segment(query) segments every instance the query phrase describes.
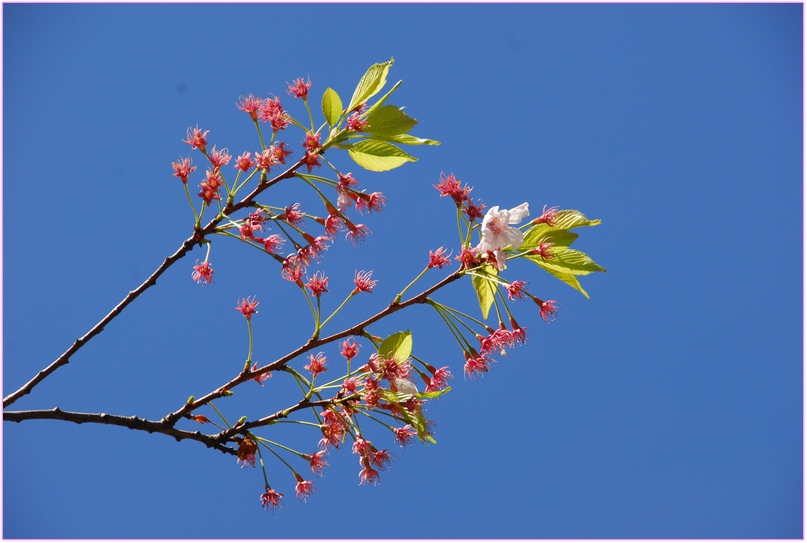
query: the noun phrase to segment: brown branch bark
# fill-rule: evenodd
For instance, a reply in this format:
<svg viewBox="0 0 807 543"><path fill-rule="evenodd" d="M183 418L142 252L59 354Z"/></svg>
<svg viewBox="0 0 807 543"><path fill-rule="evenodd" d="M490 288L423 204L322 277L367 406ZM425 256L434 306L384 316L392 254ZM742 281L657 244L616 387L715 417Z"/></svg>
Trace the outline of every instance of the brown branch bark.
<svg viewBox="0 0 807 543"><path fill-rule="evenodd" d="M103 413L85 413L64 411L57 407L51 410L5 411L3 415L3 421L20 422L27 420L40 419L59 420L73 422L77 424L94 423L126 427L133 430L145 431L149 433L158 433L174 437L177 441L188 440L196 441L227 454L236 455L236 450L222 445L222 437L203 434L199 431L191 432L177 429L156 421L152 421L134 416L128 417Z"/></svg>
<svg viewBox="0 0 807 543"><path fill-rule="evenodd" d="M4 411L2 420L17 423L27 420L57 420L71 422L78 424L99 424L119 426L134 430L163 434L174 438L179 442L185 440L196 441L226 454L237 455L237 450L223 445L234 440L237 434L246 434L249 429L268 425L297 411L314 407L323 407L340 403L351 399L352 397L312 400L303 397L297 404L268 416L244 423L215 434L204 434L198 431L193 432L176 429L162 421L152 421L134 416L128 417L103 413L89 413L65 411L57 407L47 410Z"/></svg>

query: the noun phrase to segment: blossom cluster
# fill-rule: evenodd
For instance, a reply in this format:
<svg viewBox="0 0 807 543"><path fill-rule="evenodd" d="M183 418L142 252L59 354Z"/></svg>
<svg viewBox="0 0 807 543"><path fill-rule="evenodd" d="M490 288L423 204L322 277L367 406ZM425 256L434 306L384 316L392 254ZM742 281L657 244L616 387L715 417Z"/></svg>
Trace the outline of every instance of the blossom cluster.
<svg viewBox="0 0 807 543"><path fill-rule="evenodd" d="M258 209L242 219L230 220L230 228L236 229L241 240L261 248L275 258L281 265L281 277L302 287L302 279L312 262L318 262L340 232L346 232L345 238L356 246L370 234L369 227L350 219L345 212L352 207L359 213L383 211L387 200L383 193L363 191L351 172L343 173L333 167L335 178L330 180L316 176L309 177L299 172L294 173L315 189L321 199L326 213L321 216L305 213L300 202L295 202L283 208L258 205ZM250 95L241 98L238 108L248 113L260 131L259 123L269 123L273 130L271 143L259 151L245 151L233 161L237 176L232 186L227 183L222 167L230 163L232 158L227 149L217 150L215 146L208 152L208 129L190 128L184 142L202 153L211 165L200 184L198 195L207 207L216 201L222 202L222 187L228 191L228 199L253 176L260 173L262 182L274 166L286 164L292 150L285 142L273 140L276 134L290 126L292 119L277 97L263 99ZM322 166L320 159L323 148L322 133L307 131L302 142L303 156L298 163L310 173L314 167ZM186 187L190 176L197 168L190 157L181 158L172 164L175 174ZM212 267L207 259L194 268L193 279L201 283L212 283ZM287 90L292 96L306 100L312 82L298 78ZM276 233L262 235L269 227L269 223L280 223L286 236ZM322 232L309 232L303 219L309 219L323 228ZM316 186L317 182L335 190L335 197L329 197ZM315 296L327 291L315 280L313 284ZM281 251L288 242L293 245L295 251L282 256ZM354 122L351 129L359 129L363 126ZM247 178L239 185L239 179L243 175ZM201 212L197 217L197 226L201 217Z"/></svg>
<svg viewBox="0 0 807 543"><path fill-rule="evenodd" d="M258 250L275 262L282 278L300 289L313 315L313 332L305 344L290 356L263 367L253 360L253 317L257 320L259 302L255 295L239 299L235 308L245 318L249 335L249 351L235 385L254 380L263 387L272 374L292 377L303 392L303 399L293 407L242 427L245 416L232 428L214 406L228 430L227 440L237 443L237 465L257 467L259 455L268 450L293 472L296 497L304 502L317 491L312 481L301 476L287 459L291 455L307 463L313 475L321 477L329 454L348 442L360 461L359 484L376 485L396 457L372 435L365 420L378 422L394 435L392 440L404 448L418 442L433 442L434 422L426 418L425 404L449 391L452 374L448 366L436 367L412 354L411 332L398 332L384 339L370 334L365 323L322 338L320 333L355 295L374 292L378 283L372 271L356 270L343 302L326 317L329 293L340 289L321 268L309 274L343 233L346 241L358 246L372 232L358 217L383 211L388 198L382 193L363 190L352 172L344 172L332 164L329 149L349 149L351 158L366 169L383 172L408 160L390 151L394 143L440 144L407 134L416 121L394 106L385 103L389 93L373 106L366 102L384 85L391 61L368 69L346 108L332 89L326 89L321 105L326 122L317 130L308 100L312 82L301 77L288 84L287 95L301 100L308 114L310 129L290 115L278 97L242 96L236 107L249 115L257 131L260 149L247 150L236 157L208 142L209 130L189 128L184 142L209 162L196 195L202 202L198 211L187 185L197 167L189 156L172 163L175 177L180 178L196 220L194 241L207 246L207 257L193 266L192 280L212 284L211 234L229 237ZM510 260L527 259L582 291L574 274L604 270L576 255L573 266L564 255L574 237L565 229L598 223L573 212L544 207L542 215L528 222L529 204L487 207L480 199L470 197L473 189L452 174L442 174L434 187L456 205L459 245L430 249L423 271L396 296L388 308L365 322L373 323L394 311L415 303L431 305L461 348L464 376L474 379L490 371L496 357L527 342L527 329L519 325L509 305L530 298L538 307L539 318L551 323L557 315L558 302L534 296L525 280L504 278ZM315 453L300 452L252 433L262 425L273 424L279 418L319 429ZM468 276L481 306L482 320L436 301L432 294L450 281ZM288 179L314 196L316 203L304 206L301 199L282 206L261 203L255 198L275 183ZM283 507L282 494L270 486L263 458L259 458L265 485L259 501L270 512ZM276 136L294 125L304 130L297 160L291 164L292 148ZM415 297L402 301L409 287L443 270L443 280ZM235 205L235 195L254 179L257 183L249 196ZM218 209L208 226L202 228L202 215L215 205ZM318 348L339 340L338 357ZM185 414L200 424L214 424L206 415ZM499 324L495 329L486 323L493 307ZM293 412L306 409L309 419L292 419ZM362 354L362 341L372 343L371 352ZM270 179L270 172L282 165L285 171ZM265 141L261 127L271 127L271 136ZM216 397L232 394L223 388ZM456 259L460 269L450 269ZM281 380L273 378L267 389Z"/></svg>

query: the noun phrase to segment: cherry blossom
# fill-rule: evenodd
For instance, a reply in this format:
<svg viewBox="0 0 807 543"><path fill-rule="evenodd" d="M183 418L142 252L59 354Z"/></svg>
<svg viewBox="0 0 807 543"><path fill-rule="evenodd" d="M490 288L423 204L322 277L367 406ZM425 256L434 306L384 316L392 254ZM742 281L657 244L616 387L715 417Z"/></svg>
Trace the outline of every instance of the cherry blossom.
<svg viewBox="0 0 807 543"><path fill-rule="evenodd" d="M344 341L340 345L340 354L349 361L354 358L358 355L361 346L357 343L352 336Z"/></svg>
<svg viewBox="0 0 807 543"><path fill-rule="evenodd" d="M558 306L556 301L552 300L544 301L538 298L534 298L534 301L539 305L540 309L540 315L543 320L548 323L552 322L556 319Z"/></svg>
<svg viewBox="0 0 807 543"><path fill-rule="evenodd" d="M289 84L287 91L288 94L296 98L301 98L305 101L312 83L310 80L306 82L301 78L296 78L293 84Z"/></svg>
<svg viewBox="0 0 807 543"><path fill-rule="evenodd" d="M557 219L558 207L552 207L548 209L545 204L543 207L542 215L531 221L531 224L546 224L549 226L554 226Z"/></svg>
<svg viewBox="0 0 807 543"><path fill-rule="evenodd" d="M194 266L194 270L192 274L192 279L198 283L203 284L207 283L208 284L212 283L212 276L214 272L211 266L208 261L205 261L201 264L197 264Z"/></svg>
<svg viewBox="0 0 807 543"><path fill-rule="evenodd" d="M500 210L498 206L494 206L487 211L481 226L481 233L482 239L473 250L478 253L483 253L491 251L495 254L497 269L500 271L506 268L506 258L501 248L511 244L515 250L523 244L524 236L520 230L509 225L519 224L530 213L526 202L516 207L508 210Z"/></svg>
<svg viewBox="0 0 807 543"><path fill-rule="evenodd" d="M256 164L251 158L248 151L237 157L234 165L236 169L240 169L245 172L246 172Z"/></svg>
<svg viewBox="0 0 807 543"><path fill-rule="evenodd" d="M250 320L252 314L258 313L256 309L255 309L260 302L256 301L254 295L250 298L245 298L238 301L238 304L235 309L242 313L246 318L248 320Z"/></svg>
<svg viewBox="0 0 807 543"><path fill-rule="evenodd" d="M276 508L283 508L282 501L283 494L279 493L267 486L266 493L262 494L260 497L262 507L271 513L273 513Z"/></svg>
<svg viewBox="0 0 807 543"><path fill-rule="evenodd" d="M206 130L203 132L197 127L195 128L189 128L187 132L188 139L182 141L190 145L192 149L198 149L205 153L205 148L207 144L206 137L210 130Z"/></svg>
<svg viewBox="0 0 807 543"><path fill-rule="evenodd" d="M453 377L447 366L442 367L442 368L434 370L432 378L429 381L426 392L432 392L440 390L448 386L448 379Z"/></svg>
<svg viewBox="0 0 807 543"><path fill-rule="evenodd" d="M237 463L245 468L248 463L254 468L256 464L255 454L258 447L257 443L248 437L244 437L239 443L239 447L237 451Z"/></svg>
<svg viewBox="0 0 807 543"><path fill-rule="evenodd" d="M450 265L451 261L449 260L448 256L444 247L441 247L434 251L429 251L429 259L428 268L436 267L441 269L446 265Z"/></svg>
<svg viewBox="0 0 807 543"><path fill-rule="evenodd" d="M249 114L253 121L256 121L258 117L258 112L261 107L262 101L260 98L257 98L251 94L245 98L243 97L240 98L240 104L238 104L238 109L246 112Z"/></svg>
<svg viewBox="0 0 807 543"><path fill-rule="evenodd" d="M522 299L524 287L527 283L524 281L516 280L506 286L508 298L509 300Z"/></svg>
<svg viewBox="0 0 807 543"><path fill-rule="evenodd" d="M355 294L362 292L372 293L373 289L376 285L378 281L370 279L372 275L372 271L367 272L363 271L357 271L355 275L354 282L356 286L353 292Z"/></svg>
<svg viewBox="0 0 807 543"><path fill-rule="evenodd" d="M393 432L395 433L395 441L399 442L403 448L414 443L414 437L418 434L410 424L408 424L401 428L393 428Z"/></svg>
<svg viewBox="0 0 807 543"><path fill-rule="evenodd" d="M183 183L187 183L188 177L196 168L196 166L192 166L190 157L184 159L180 157L178 162L171 162L175 172L172 176L179 177Z"/></svg>
<svg viewBox="0 0 807 543"><path fill-rule="evenodd" d="M313 455L305 455L304 458L309 461L312 473L320 477L322 476L322 472L324 468L329 465L325 457L328 451L324 450L316 451Z"/></svg>
<svg viewBox="0 0 807 543"><path fill-rule="evenodd" d="M310 290L313 296L318 297L323 293L328 292L328 277L326 277L322 271L317 271L314 275L305 286Z"/></svg>
<svg viewBox="0 0 807 543"><path fill-rule="evenodd" d="M327 361L324 353L321 352L316 355L309 355L309 364L305 365L304 368L312 373L312 377L316 378L315 377L319 374L327 371L326 363Z"/></svg>
<svg viewBox="0 0 807 543"><path fill-rule="evenodd" d="M305 502L308 497L313 493L317 491L317 488L314 486L313 481L308 481L303 479L299 474L295 473L295 477L297 482L295 490L298 500Z"/></svg>

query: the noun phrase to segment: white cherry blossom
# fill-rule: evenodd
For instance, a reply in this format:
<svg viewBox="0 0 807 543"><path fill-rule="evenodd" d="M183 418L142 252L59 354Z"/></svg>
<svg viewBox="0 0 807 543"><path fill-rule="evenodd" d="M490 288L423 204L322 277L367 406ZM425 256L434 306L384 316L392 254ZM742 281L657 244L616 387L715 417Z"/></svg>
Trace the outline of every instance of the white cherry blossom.
<svg viewBox="0 0 807 543"><path fill-rule="evenodd" d="M516 207L508 210L500 210L498 206L494 206L489 209L483 219L481 227L481 241L473 250L478 253L494 252L497 260L497 267L499 271L506 269L506 257L501 248L511 244L514 249L518 249L523 244L524 236L520 230L511 226L519 223L529 215L528 203L526 202Z"/></svg>

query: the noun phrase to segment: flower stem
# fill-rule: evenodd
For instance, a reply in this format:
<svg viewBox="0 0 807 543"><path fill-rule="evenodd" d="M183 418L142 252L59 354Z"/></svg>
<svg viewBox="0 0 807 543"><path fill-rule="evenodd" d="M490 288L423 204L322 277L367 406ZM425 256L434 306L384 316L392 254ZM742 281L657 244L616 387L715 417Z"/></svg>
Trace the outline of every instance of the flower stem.
<svg viewBox="0 0 807 543"><path fill-rule="evenodd" d="M355 290L353 290L336 310L321 324L319 328L321 329L338 313L355 294Z"/></svg>
<svg viewBox="0 0 807 543"><path fill-rule="evenodd" d="M187 183L183 183L183 184L185 191L187 197L192 210L194 214L194 216L197 226L199 225L200 221L200 217L197 213L193 202L189 191Z"/></svg>
<svg viewBox="0 0 807 543"><path fill-rule="evenodd" d="M276 442L272 441L268 439L256 436L257 441L261 443L265 443L285 450L296 455L300 456L301 458L305 458L305 454L295 450ZM314 425L318 427L320 425Z"/></svg>
<svg viewBox="0 0 807 543"><path fill-rule="evenodd" d="M487 325L485 323L473 317L453 308L449 306L446 306L442 304L438 304L437 302L432 302L439 305L448 311L455 314L472 321L483 327Z"/></svg>
<svg viewBox="0 0 807 543"><path fill-rule="evenodd" d="M265 448L266 448L273 454L284 464L294 473L296 474L296 472L290 464L286 461L263 440L259 440L259 443L263 444Z"/></svg>
<svg viewBox="0 0 807 543"><path fill-rule="evenodd" d="M248 328L249 336L249 346L248 355L244 367L244 371L249 371L252 360L251 357L252 356L253 342L253 335L251 325L251 320L247 319Z"/></svg>
<svg viewBox="0 0 807 543"><path fill-rule="evenodd" d="M462 349L465 350L465 347L470 345L456 326L451 320L450 316L438 305L432 302L432 306L438 313L438 315L442 318L449 330L455 338Z"/></svg>
<svg viewBox="0 0 807 543"><path fill-rule="evenodd" d="M250 181L253 176L260 170L256 169L251 173L250 173L244 181L238 186L234 189L233 194L234 194L241 190L246 183ZM237 180L236 178L236 182L237 184Z"/></svg>
<svg viewBox="0 0 807 543"><path fill-rule="evenodd" d="M313 304L308 293L308 292L304 286L300 287L304 294L311 310L315 323L315 330L313 335L314 339L318 339L320 327L319 324L319 310L314 308ZM319 298L318 300L318 307L319 305Z"/></svg>
<svg viewBox="0 0 807 543"><path fill-rule="evenodd" d="M313 133L314 129L314 122L312 113L309 105L307 101L307 99L303 99L303 101L305 105L308 112L309 117L311 125L311 130Z"/></svg>
<svg viewBox="0 0 807 543"><path fill-rule="evenodd" d="M413 280L394 298L393 303L395 304L399 303L404 293L411 287L420 279L424 276L423 275L430 269L428 266Z"/></svg>
<svg viewBox="0 0 807 543"><path fill-rule="evenodd" d="M457 223L458 231L460 242L462 248L466 248L466 247L463 243L463 233L461 217L461 211L459 206L457 206Z"/></svg>
<svg viewBox="0 0 807 543"><path fill-rule="evenodd" d="M260 142L261 146L261 151L263 151L266 149L262 135L262 130L261 132L260 126L257 119L253 119L256 127Z"/></svg>
<svg viewBox="0 0 807 543"><path fill-rule="evenodd" d="M209 404L216 412L223 421L228 428L233 428L222 414L215 406L211 400Z"/></svg>

